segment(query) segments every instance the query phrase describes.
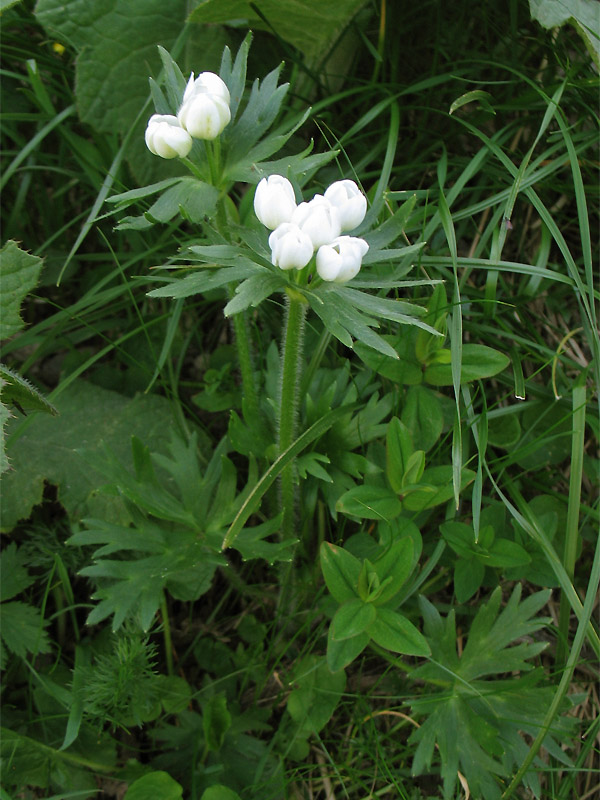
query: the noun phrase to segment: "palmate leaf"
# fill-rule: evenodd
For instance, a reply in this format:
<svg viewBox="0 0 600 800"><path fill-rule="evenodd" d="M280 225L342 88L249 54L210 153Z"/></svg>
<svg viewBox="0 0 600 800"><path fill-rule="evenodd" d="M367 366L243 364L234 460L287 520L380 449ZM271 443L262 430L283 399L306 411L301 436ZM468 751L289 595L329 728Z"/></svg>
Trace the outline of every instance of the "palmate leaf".
<svg viewBox="0 0 600 800"><path fill-rule="evenodd" d="M527 747L522 734L537 734L553 692L552 688L537 686L543 675L529 662L544 649L545 643L528 641L512 644L517 640L531 636L548 622L549 618L535 616L548 600L550 591L537 592L521 602L521 586L517 585L504 608L500 611L501 589L497 589L474 617L462 655L457 654L455 617L453 610L444 620L429 600L420 599L426 636L432 651L431 661L413 671L411 678L430 684L425 694L411 702L412 711L416 718L427 717L410 738L417 746L412 766L414 776L431 771L436 747L439 753L444 798L454 797L459 770L467 781L472 796L495 800L501 796L500 780L514 774L517 762ZM571 724L563 718L547 737L544 745L551 753L560 752L562 761L569 761L555 739L569 736ZM525 780L534 793L540 787L532 770ZM508 679L496 677L516 672L525 673Z"/></svg>

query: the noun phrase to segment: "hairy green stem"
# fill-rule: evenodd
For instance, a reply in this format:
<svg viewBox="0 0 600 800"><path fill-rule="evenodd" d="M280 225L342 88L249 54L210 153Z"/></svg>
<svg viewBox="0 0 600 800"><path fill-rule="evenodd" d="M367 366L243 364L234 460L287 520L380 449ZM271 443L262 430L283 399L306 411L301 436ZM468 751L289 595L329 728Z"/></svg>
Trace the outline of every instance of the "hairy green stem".
<svg viewBox="0 0 600 800"><path fill-rule="evenodd" d="M298 406L304 324L307 307L301 295L293 295L289 292L288 296L284 337L282 346L281 377L279 413L279 455L291 446L295 438ZM282 531L282 539L293 536L295 527L294 512L295 489L294 480L294 463L290 462L281 472L281 507L283 512Z"/></svg>
<svg viewBox="0 0 600 800"><path fill-rule="evenodd" d="M168 675L170 676L174 674L173 653L170 624L165 593L163 591L161 601L161 614L163 626L163 633Z"/></svg>

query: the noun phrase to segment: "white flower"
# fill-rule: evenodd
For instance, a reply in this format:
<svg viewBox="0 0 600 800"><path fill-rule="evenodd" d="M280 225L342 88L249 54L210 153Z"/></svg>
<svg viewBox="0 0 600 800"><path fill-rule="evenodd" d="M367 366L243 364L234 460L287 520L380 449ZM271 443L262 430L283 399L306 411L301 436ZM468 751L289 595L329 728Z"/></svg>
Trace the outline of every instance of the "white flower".
<svg viewBox="0 0 600 800"><path fill-rule="evenodd" d="M303 202L297 207L292 216L291 222L299 226L310 238L315 250L321 246L330 242L341 234L341 223L339 211L323 195L317 195L309 202Z"/></svg>
<svg viewBox="0 0 600 800"><path fill-rule="evenodd" d="M153 154L168 159L187 156L191 149L193 143L190 134L181 127L176 117L172 115L161 115L155 114L149 120L145 134L146 145Z"/></svg>
<svg viewBox="0 0 600 800"><path fill-rule="evenodd" d="M204 72L199 75L198 78L194 79L194 73L192 72L184 93L182 105L194 97L199 94L208 94L219 97L228 105L230 104L230 94L227 86L223 80L217 75L211 72Z"/></svg>
<svg viewBox="0 0 600 800"><path fill-rule="evenodd" d="M280 175L275 174L261 180L257 187L254 200L254 209L257 217L268 229L273 230L283 223L291 221L292 215L296 208L296 204L294 192L291 182L286 178Z"/></svg>
<svg viewBox="0 0 600 800"><path fill-rule="evenodd" d="M347 236L340 236L331 242L320 247L316 257L316 265L319 276L325 281L345 282L350 280L356 276L360 270L362 259L370 247L364 239Z"/></svg>
<svg viewBox="0 0 600 800"><path fill-rule="evenodd" d="M366 198L353 180L343 180L334 183L325 191L324 196L334 206L339 210L341 222L341 230L345 232L356 228L363 220L365 216L367 208L367 203Z"/></svg>
<svg viewBox="0 0 600 800"><path fill-rule="evenodd" d="M272 251L272 263L282 269L287 270L294 268L301 269L308 264L313 255L313 245L309 236L293 223L283 222L269 235L269 245Z"/></svg>
<svg viewBox="0 0 600 800"><path fill-rule="evenodd" d="M208 140L213 139L220 135L231 119L230 107L230 94L226 85L219 76L210 72L204 72L195 79L192 73L184 93L183 102L177 116L182 127L195 138Z"/></svg>

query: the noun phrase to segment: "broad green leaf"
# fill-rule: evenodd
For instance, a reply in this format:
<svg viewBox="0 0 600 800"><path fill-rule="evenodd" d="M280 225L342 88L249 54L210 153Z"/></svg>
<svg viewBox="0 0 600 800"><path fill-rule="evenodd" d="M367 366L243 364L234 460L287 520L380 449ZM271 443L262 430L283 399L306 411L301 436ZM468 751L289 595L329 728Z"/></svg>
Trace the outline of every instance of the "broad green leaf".
<svg viewBox="0 0 600 800"><path fill-rule="evenodd" d="M421 450L417 450L411 454L406 463L405 472L403 476L402 483L403 487L415 484L419 482L423 474L425 466L425 453Z"/></svg>
<svg viewBox="0 0 600 800"><path fill-rule="evenodd" d="M398 351L402 351L402 357L394 358L376 351L360 342L355 342L354 349L364 363L372 370L399 385L415 385L420 384L423 378L422 369L414 354L414 345L410 351L405 345L410 342L412 331L407 331L401 339L397 336L382 335L381 338L389 344L398 356Z"/></svg>
<svg viewBox="0 0 600 800"><path fill-rule="evenodd" d="M368 633L359 634L355 637L338 641L333 639L331 625L329 629L327 648L327 663L332 672L336 673L347 666L359 656L368 644L370 637Z"/></svg>
<svg viewBox="0 0 600 800"><path fill-rule="evenodd" d="M320 547L320 561L326 585L333 597L341 604L357 598L357 589L361 566L361 562L346 550L325 541Z"/></svg>
<svg viewBox="0 0 600 800"><path fill-rule="evenodd" d="M146 774L136 780L131 784L124 797L124 800L162 800L181 800L183 793L183 789L181 785L170 776L167 772L161 771L155 771Z"/></svg>
<svg viewBox="0 0 600 800"><path fill-rule="evenodd" d="M201 800L241 800L240 796L235 791L224 785L220 784L216 784L206 789L201 796Z"/></svg>
<svg viewBox="0 0 600 800"><path fill-rule="evenodd" d="M262 0L259 15L250 0L204 0L192 13L191 20L198 23L227 23L242 19L246 20L249 27L277 31L277 35L301 51L307 60L314 63L326 56L330 48L342 33L358 10L364 5L364 0L339 0L334 5L315 0L296 0L296 2L283 4L277 0Z"/></svg>
<svg viewBox="0 0 600 800"><path fill-rule="evenodd" d="M175 714L184 711L190 704L192 700L192 691L190 686L185 679L177 675L161 675L157 677L158 692L162 707L167 714Z"/></svg>
<svg viewBox="0 0 600 800"><path fill-rule="evenodd" d="M227 708L227 701L225 693L222 692L211 697L207 704L203 704L203 727L206 745L210 751L217 752L221 748L227 732L231 726L232 718L230 713Z"/></svg>
<svg viewBox="0 0 600 800"><path fill-rule="evenodd" d="M425 487L406 492L402 502L405 509L411 511L421 511L446 502L454 496L452 465L427 468L420 479L420 486ZM476 472L464 467L461 472L461 490L474 480Z"/></svg>
<svg viewBox="0 0 600 800"><path fill-rule="evenodd" d="M425 638L412 623L398 612L385 608L378 608L376 618L367 631L371 638L380 646L397 653L426 657L430 655L431 651Z"/></svg>
<svg viewBox="0 0 600 800"><path fill-rule="evenodd" d="M403 536L392 544L386 552L373 562L373 566L382 585L390 577L390 581L384 588L373 603L378 606L388 603L391 599L399 593L412 571L413 567L414 544L411 536Z"/></svg>
<svg viewBox="0 0 600 800"><path fill-rule="evenodd" d="M7 441L12 468L0 480L1 488L2 530L9 531L21 519L28 517L34 505L41 502L45 481L58 487L58 498L74 522L88 512L112 520L130 520L119 497L98 494L96 490L107 482L80 454L80 449L100 454L106 446L124 463L131 463L131 435L138 434L152 449L166 447L164 432L172 427L172 412L169 402L161 397L146 395L129 398L80 380L74 382L53 401L59 413L59 417L39 416L31 419L25 430L11 443L11 435L17 431L23 421L14 419L7 424Z"/></svg>
<svg viewBox="0 0 600 800"><path fill-rule="evenodd" d="M505 568L519 566L530 563L531 558L524 548L515 542L507 539L497 538L489 549L486 560L487 564L494 567L500 567Z"/></svg>
<svg viewBox="0 0 600 800"><path fill-rule="evenodd" d="M60 40L69 42L79 53L76 66L77 104L81 119L98 130L109 133L126 133L143 107L148 96L148 77L160 73L161 61L156 45L161 44L169 50L182 31L188 8L185 0L172 0L167 5L161 0L94 0L93 4L85 0L38 0L35 13L39 21L49 32ZM140 140L140 149L146 147Z"/></svg>
<svg viewBox="0 0 600 800"><path fill-rule="evenodd" d="M464 344L462 348L462 357L460 378L461 384L495 375L507 367L510 362L509 356L485 345L471 344ZM425 369L424 379L427 383L437 386L449 386L453 384L451 363L432 363Z"/></svg>
<svg viewBox="0 0 600 800"><path fill-rule="evenodd" d="M420 385L410 387L407 393L401 416L401 420L409 430L415 448L426 452L434 446L441 435L444 423L442 407L435 394L429 388Z"/></svg>
<svg viewBox="0 0 600 800"><path fill-rule="evenodd" d="M51 648L50 641L44 629L46 623L43 619L39 610L22 602L16 601L4 602L0 607L1 624L0 633L2 639L8 650L23 658L29 653L33 655L50 652Z"/></svg>
<svg viewBox="0 0 600 800"><path fill-rule="evenodd" d="M474 558L469 560L464 558L458 558L455 564L454 573L454 587L456 599L460 603L464 603L472 597L481 586L485 572L485 567L482 562Z"/></svg>
<svg viewBox="0 0 600 800"><path fill-rule="evenodd" d="M343 494L336 503L336 511L343 514L363 519L390 520L396 517L401 513L402 505L394 493L389 488L370 485L361 485L353 488Z"/></svg>
<svg viewBox="0 0 600 800"><path fill-rule="evenodd" d="M504 449L511 450L520 440L522 433L519 417L517 413L505 414L498 417L488 418L488 444Z"/></svg>
<svg viewBox="0 0 600 800"><path fill-rule="evenodd" d="M34 580L29 574L26 568L24 559L14 542L12 542L0 553L0 601L3 602L12 598L24 591Z"/></svg>
<svg viewBox="0 0 600 800"><path fill-rule="evenodd" d="M332 629L331 635L334 640L339 641L355 637L365 631L374 620L376 616L376 612L374 606L370 603L366 603L358 598L354 598L345 602L337 611L333 618L331 625Z"/></svg>
<svg viewBox="0 0 600 800"><path fill-rule="evenodd" d="M600 15L597 0L529 0L530 11L532 18L537 20L544 28L551 29L566 24L571 24L583 38L584 42L597 66L600 67Z"/></svg>
<svg viewBox="0 0 600 800"><path fill-rule="evenodd" d="M0 282L2 286L2 291L0 295L0 339L5 339L17 333L24 327L24 323L20 316L20 309L23 299L37 284L43 263L42 259L20 249L15 241L9 240L0 251Z"/></svg>
<svg viewBox="0 0 600 800"><path fill-rule="evenodd" d="M414 449L412 437L408 427L396 417L392 417L388 426L386 436L386 476L393 490L398 494L402 492L405 474L409 460L413 453Z"/></svg>

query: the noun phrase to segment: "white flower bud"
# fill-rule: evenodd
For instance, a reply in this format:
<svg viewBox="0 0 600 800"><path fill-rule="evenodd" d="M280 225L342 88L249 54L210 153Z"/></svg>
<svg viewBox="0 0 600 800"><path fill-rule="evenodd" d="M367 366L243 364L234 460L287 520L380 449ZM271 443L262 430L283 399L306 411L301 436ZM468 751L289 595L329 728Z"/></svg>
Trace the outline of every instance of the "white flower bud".
<svg viewBox="0 0 600 800"><path fill-rule="evenodd" d="M293 188L291 182L285 177L275 174L261 180L257 187L254 200L254 209L257 217L268 229L273 230L283 223L291 221L292 215L296 208L296 202Z"/></svg>
<svg viewBox="0 0 600 800"><path fill-rule="evenodd" d="M341 230L345 232L356 228L363 220L365 216L367 208L367 203L366 198L353 180L343 180L334 183L325 191L324 196L334 206L339 210L341 222Z"/></svg>
<svg viewBox="0 0 600 800"><path fill-rule="evenodd" d="M182 127L195 138L210 140L217 138L230 121L231 117L229 106L221 96L204 93L199 93L194 95L182 105L178 113L178 119Z"/></svg>
<svg viewBox="0 0 600 800"><path fill-rule="evenodd" d="M323 195L317 195L309 202L303 202L297 207L292 216L291 221L302 229L311 239L315 250L321 246L330 242L341 234L341 224L339 211Z"/></svg>
<svg viewBox="0 0 600 800"><path fill-rule="evenodd" d="M227 86L223 80L217 75L211 72L203 72L194 81L194 73L192 72L184 93L182 105L194 97L199 94L207 94L219 97L229 106L230 102L230 94Z"/></svg>
<svg viewBox="0 0 600 800"><path fill-rule="evenodd" d="M362 259L370 247L367 242L360 238L345 236L340 236L328 244L321 246L317 252L316 261L317 272L324 281L346 282L355 277L360 270Z"/></svg>
<svg viewBox="0 0 600 800"><path fill-rule="evenodd" d="M191 149L193 143L190 134L181 127L176 117L172 115L161 115L155 114L149 120L145 134L146 145L153 154L168 159L187 156Z"/></svg>
<svg viewBox="0 0 600 800"><path fill-rule="evenodd" d="M313 245L308 235L301 230L297 225L287 222L283 222L269 235L269 245L272 251L272 263L285 271L293 268L301 269L308 264L313 255Z"/></svg>

